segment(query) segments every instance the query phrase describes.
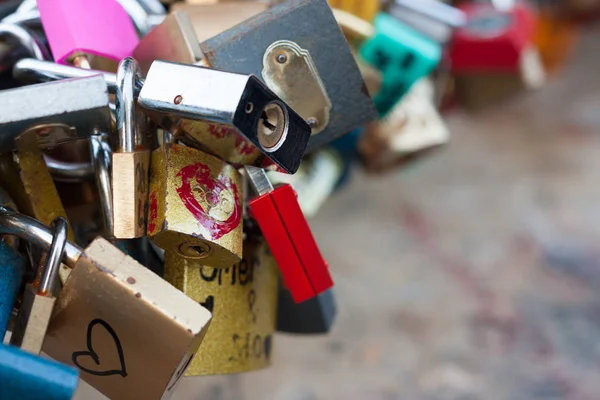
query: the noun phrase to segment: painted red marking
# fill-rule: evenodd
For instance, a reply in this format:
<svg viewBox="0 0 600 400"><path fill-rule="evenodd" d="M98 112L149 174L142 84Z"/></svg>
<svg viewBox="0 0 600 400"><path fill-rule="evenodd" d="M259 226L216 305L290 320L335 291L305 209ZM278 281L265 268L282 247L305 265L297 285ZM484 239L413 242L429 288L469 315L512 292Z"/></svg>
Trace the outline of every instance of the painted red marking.
<svg viewBox="0 0 600 400"><path fill-rule="evenodd" d="M240 224L241 218L241 207L238 194L238 189L229 178L220 176L216 179L211 178L209 166L201 163L196 163L182 168L176 175L181 178L181 185L177 189L179 196L183 203L196 219L199 222L211 232L211 239L218 239L233 230ZM210 215L211 210L218 206L223 206L222 201L232 201L232 211L230 216L224 221L218 221L215 217ZM230 196L222 199L223 196L227 196L229 191ZM205 204L204 208L201 202Z"/></svg>

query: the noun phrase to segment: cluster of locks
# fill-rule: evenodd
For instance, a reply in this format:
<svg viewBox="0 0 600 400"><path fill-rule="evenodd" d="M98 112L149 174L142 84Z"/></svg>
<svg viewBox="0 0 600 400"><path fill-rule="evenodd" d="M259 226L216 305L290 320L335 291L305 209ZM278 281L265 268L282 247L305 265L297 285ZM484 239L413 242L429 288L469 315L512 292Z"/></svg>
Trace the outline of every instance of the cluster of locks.
<svg viewBox="0 0 600 400"><path fill-rule="evenodd" d="M0 233L0 335L7 343L0 346L0 399L70 399L81 378L111 399L168 399L182 376L245 372L270 365L274 331L304 334L329 332L335 315L332 277L304 217L313 215L326 198L344 182L358 159L369 172L386 170L448 141L449 133L438 110L440 101L451 97L468 106L482 103L481 95L491 90L493 99L515 89L539 87L555 57L545 64L543 49L557 50L552 40L538 41L535 9L518 2L504 10L489 2L465 2L457 7L434 0L396 0L384 6L377 1L291 0L273 2L120 0L11 0L0 3Z"/></svg>

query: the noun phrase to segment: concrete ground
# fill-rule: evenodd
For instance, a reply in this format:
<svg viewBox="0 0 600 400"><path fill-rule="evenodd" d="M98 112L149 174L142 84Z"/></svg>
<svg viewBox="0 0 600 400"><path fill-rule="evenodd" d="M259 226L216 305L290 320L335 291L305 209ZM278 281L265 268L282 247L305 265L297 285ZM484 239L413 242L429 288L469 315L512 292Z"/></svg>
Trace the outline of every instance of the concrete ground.
<svg viewBox="0 0 600 400"><path fill-rule="evenodd" d="M222 400L421 399L425 400L510 399L560 399L579 400L600 398L600 257L600 95L598 31L585 36L571 65L545 88L488 111L475 114L456 112L446 116L454 137L449 147L407 170L373 177L358 173L344 190L331 198L311 224L336 280L339 314L332 334L320 337L275 336L273 366L267 370L237 375L183 379L175 399ZM81 387L79 399L101 398Z"/></svg>

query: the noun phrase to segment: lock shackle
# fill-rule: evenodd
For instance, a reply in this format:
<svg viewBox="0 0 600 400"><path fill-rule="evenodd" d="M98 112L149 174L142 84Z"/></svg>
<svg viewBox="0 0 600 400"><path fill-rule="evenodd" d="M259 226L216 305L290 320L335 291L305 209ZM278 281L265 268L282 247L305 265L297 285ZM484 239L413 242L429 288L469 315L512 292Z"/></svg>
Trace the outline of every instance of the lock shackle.
<svg viewBox="0 0 600 400"><path fill-rule="evenodd" d="M54 236L49 228L37 220L0 205L0 234L7 234L14 235L22 239L39 246L46 250L50 249ZM68 241L66 241L62 258L63 262L68 266L73 268L83 251L80 247Z"/></svg>
<svg viewBox="0 0 600 400"><path fill-rule="evenodd" d="M53 283L56 281L67 240L68 226L66 219L63 217L58 217L52 221L50 228L53 232L53 239L47 254L46 261L38 289L38 294L47 295L51 291Z"/></svg>
<svg viewBox="0 0 600 400"><path fill-rule="evenodd" d="M116 74L93 70L88 70L66 65L57 64L53 62L40 60L31 58L26 58L18 61L13 68L13 78L20 80L38 82L47 82L71 78L88 77L98 75L103 75L108 88L109 93L115 94L117 90L116 79ZM136 96L138 92L136 88Z"/></svg>
<svg viewBox="0 0 600 400"><path fill-rule="evenodd" d="M4 188L0 187L0 206L6 207L17 211L17 207L14 201L8 192ZM19 238L13 235L5 235L2 239L6 244L14 248L18 248L19 244Z"/></svg>
<svg viewBox="0 0 600 400"><path fill-rule="evenodd" d="M69 162L58 160L44 153L43 156L50 173L56 181L65 182L80 182L94 178L94 169L92 164L88 162Z"/></svg>
<svg viewBox="0 0 600 400"><path fill-rule="evenodd" d="M19 46L26 50L29 53L30 57L40 60L46 60L50 59L50 55L47 49L28 31L24 28L18 25L9 23L0 22L0 39L9 39L16 40Z"/></svg>
<svg viewBox="0 0 600 400"><path fill-rule="evenodd" d="M140 68L136 60L131 57L125 57L119 64L116 79L117 88L115 101L117 118L116 122L117 136L117 151L128 152L134 152L136 148L136 140L140 135L135 113L136 101L136 94L135 90L136 86L141 80Z"/></svg>
<svg viewBox="0 0 600 400"><path fill-rule="evenodd" d="M112 159L112 149L108 140L108 134L101 134L90 135L90 141L91 161L92 163L100 199L101 209L105 230L105 235L112 237L114 233L113 214L112 186L111 181Z"/></svg>

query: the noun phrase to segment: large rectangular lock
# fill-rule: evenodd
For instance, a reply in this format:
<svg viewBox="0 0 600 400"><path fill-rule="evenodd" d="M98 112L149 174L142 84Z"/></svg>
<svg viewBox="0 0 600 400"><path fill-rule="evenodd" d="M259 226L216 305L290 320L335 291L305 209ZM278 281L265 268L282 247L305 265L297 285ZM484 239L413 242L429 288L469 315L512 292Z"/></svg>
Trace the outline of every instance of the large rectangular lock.
<svg viewBox="0 0 600 400"><path fill-rule="evenodd" d="M32 85L0 92L0 102L2 109L0 116L0 125L2 129L0 136L0 153L8 152L15 148L15 138L23 132L42 124L50 126L46 129L37 133L38 145L43 148L53 147L57 144L85 137L93 131L110 132L110 115L108 89L103 77L99 76L93 76ZM52 124L57 124L56 129L53 129ZM69 129L57 129L65 127Z"/></svg>
<svg viewBox="0 0 600 400"><path fill-rule="evenodd" d="M290 0L271 8L220 34L201 43L201 48L211 68L240 73L254 74L296 111L311 125L312 133L307 150L309 152L377 117L374 107L350 49L337 22L326 0Z"/></svg>
<svg viewBox="0 0 600 400"><path fill-rule="evenodd" d="M183 133L189 144L213 154L230 163L262 166L274 162L287 172L292 173L296 171L309 139L310 129L306 122L290 107L281 100L254 76L224 72L196 66L160 61L155 61L150 68L138 98L138 103L160 125L173 133Z"/></svg>

